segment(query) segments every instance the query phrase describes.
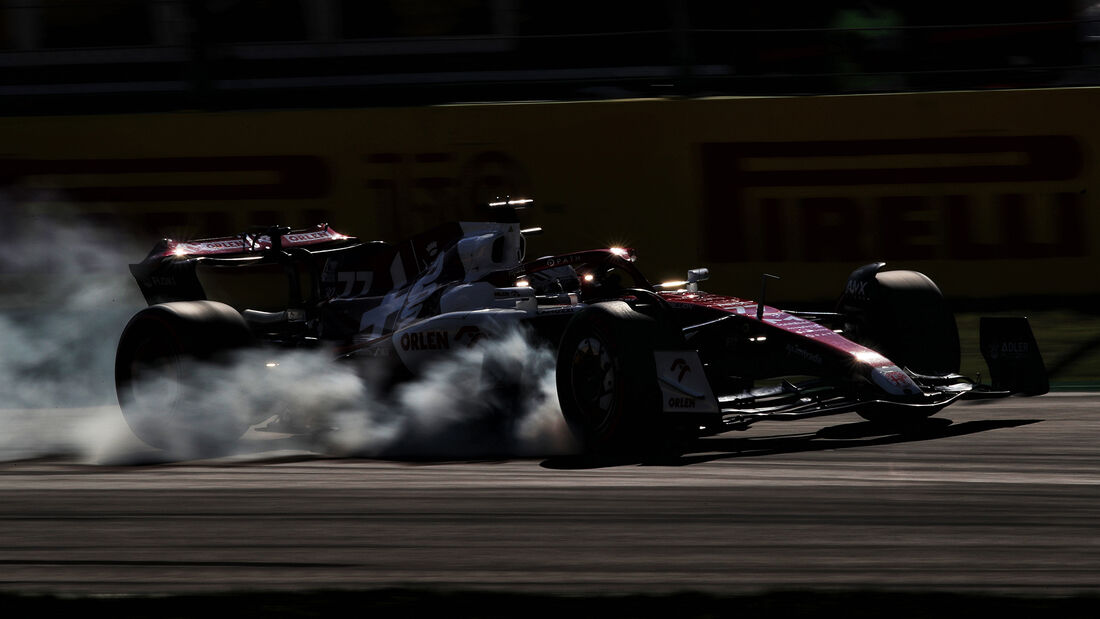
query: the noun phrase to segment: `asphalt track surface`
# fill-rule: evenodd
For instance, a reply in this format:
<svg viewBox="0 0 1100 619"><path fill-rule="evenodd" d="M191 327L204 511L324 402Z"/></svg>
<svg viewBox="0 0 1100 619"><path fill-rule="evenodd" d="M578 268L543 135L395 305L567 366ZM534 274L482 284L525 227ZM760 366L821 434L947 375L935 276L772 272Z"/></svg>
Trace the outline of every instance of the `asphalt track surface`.
<svg viewBox="0 0 1100 619"><path fill-rule="evenodd" d="M757 425L750 430L709 438L653 461L592 461L569 456L471 461L332 459L255 443L246 454L224 459L120 466L90 465L64 456L0 462L0 593L60 595L214 594L227 592L409 589L580 595L661 595L688 591L711 595L755 595L778 591L954 592L1017 596L1094 596L1100 586L1100 396L1056 393L1040 398L955 405L911 436L888 433L851 415Z"/></svg>

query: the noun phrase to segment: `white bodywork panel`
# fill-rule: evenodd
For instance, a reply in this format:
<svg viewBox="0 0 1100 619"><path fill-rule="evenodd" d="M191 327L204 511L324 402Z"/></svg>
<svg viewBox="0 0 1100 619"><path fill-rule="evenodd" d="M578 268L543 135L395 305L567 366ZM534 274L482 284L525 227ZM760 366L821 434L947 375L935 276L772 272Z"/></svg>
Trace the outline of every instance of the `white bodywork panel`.
<svg viewBox="0 0 1100 619"><path fill-rule="evenodd" d="M658 380L662 395L662 406L664 412L680 412L717 413L720 409L704 372L703 365L696 351L686 350L682 351L654 351Z"/></svg>
<svg viewBox="0 0 1100 619"><path fill-rule="evenodd" d="M495 337L516 325L529 314L523 310L505 309L487 309L475 311L466 311L446 313L424 320L395 332L392 339L395 350L402 363L411 370L416 371L426 363L439 358L441 354L472 348L485 337Z"/></svg>
<svg viewBox="0 0 1100 619"><path fill-rule="evenodd" d="M439 251L428 268L409 286L405 286L404 267L399 253L390 267L395 289L387 293L378 305L363 313L360 319L358 340L365 341L396 331L419 320L424 303L442 288L449 286L454 288L443 294L440 303L442 313L484 308L521 309L534 312L536 308L533 292L518 288L497 288L487 283L474 281L490 273L516 267L523 261L522 235L518 224L503 223L461 222L464 237L454 246L465 274L461 282L439 280L444 271L447 251Z"/></svg>

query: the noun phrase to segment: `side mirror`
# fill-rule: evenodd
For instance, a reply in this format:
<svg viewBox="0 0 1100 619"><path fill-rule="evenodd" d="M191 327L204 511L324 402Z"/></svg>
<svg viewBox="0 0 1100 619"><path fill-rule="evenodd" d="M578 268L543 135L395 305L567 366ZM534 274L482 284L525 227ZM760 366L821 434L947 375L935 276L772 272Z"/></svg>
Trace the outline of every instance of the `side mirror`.
<svg viewBox="0 0 1100 619"><path fill-rule="evenodd" d="M687 289L691 292L698 292L698 282L709 279L709 269L706 268L690 269L687 274Z"/></svg>

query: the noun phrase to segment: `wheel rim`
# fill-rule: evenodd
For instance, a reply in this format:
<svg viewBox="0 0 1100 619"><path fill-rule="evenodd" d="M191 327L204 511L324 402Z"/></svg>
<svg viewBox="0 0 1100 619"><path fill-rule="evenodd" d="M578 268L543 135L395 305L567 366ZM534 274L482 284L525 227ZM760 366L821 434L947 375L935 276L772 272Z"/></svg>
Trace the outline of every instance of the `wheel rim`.
<svg viewBox="0 0 1100 619"><path fill-rule="evenodd" d="M619 399L616 389L617 370L607 346L601 339L595 336L588 336L579 342L574 352L571 373L572 392L582 414L586 426L598 432L607 429L613 418Z"/></svg>

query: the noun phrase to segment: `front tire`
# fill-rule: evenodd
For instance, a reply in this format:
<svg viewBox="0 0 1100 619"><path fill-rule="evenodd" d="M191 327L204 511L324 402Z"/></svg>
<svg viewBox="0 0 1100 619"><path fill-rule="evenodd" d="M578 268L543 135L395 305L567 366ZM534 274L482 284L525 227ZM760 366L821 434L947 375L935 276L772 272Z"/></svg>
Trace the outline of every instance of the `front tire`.
<svg viewBox="0 0 1100 619"><path fill-rule="evenodd" d="M859 320L859 341L881 353L896 364L920 374L931 375L944 375L956 373L960 370L960 344L955 318L940 290L930 278L919 272L899 270L879 272L875 277L874 297L869 307L865 308Z"/></svg>
<svg viewBox="0 0 1100 619"><path fill-rule="evenodd" d="M580 311L568 324L558 352L556 375L559 402L566 422L586 453L617 453L646 451L656 439L656 418L661 406L653 353L657 330L656 320L637 312L621 300L593 305Z"/></svg>
<svg viewBox="0 0 1100 619"><path fill-rule="evenodd" d="M916 271L899 270L876 273L872 302L858 319L858 341L879 352L896 364L918 374L939 375L957 374L960 368L960 344L955 318L940 290L930 278ZM872 422L908 431L922 426L925 419L933 413L919 412L900 412L892 407L884 411L871 409L860 411L860 416Z"/></svg>
<svg viewBox="0 0 1100 619"><path fill-rule="evenodd" d="M226 403L217 403L217 398L203 397L209 387L202 383L213 375L203 376L206 371L218 372L221 364L227 363L232 352L252 344L252 334L247 324L237 311L224 304L208 301L164 303L147 307L136 314L123 331L116 354L115 369L116 391L124 418L136 436L150 446L191 455L216 455L236 441L251 424L249 420L239 419Z"/></svg>

